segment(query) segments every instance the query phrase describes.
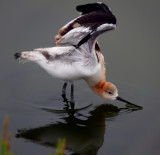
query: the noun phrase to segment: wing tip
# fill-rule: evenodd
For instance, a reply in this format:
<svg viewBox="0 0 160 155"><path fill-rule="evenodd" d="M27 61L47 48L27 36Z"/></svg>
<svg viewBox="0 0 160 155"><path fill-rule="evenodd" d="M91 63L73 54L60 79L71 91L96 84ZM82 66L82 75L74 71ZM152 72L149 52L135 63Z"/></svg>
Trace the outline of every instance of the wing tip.
<svg viewBox="0 0 160 155"><path fill-rule="evenodd" d="M83 14L81 15L86 14L96 11L100 11L104 12L111 13L111 11L107 5L102 2L98 2L94 3L90 3L82 5L80 5L76 6L76 9L77 11L82 13Z"/></svg>

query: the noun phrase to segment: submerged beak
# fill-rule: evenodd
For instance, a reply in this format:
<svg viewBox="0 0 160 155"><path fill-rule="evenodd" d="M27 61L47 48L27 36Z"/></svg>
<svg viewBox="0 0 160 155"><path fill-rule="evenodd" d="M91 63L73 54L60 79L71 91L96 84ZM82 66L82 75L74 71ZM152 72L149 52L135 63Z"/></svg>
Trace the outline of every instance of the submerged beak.
<svg viewBox="0 0 160 155"><path fill-rule="evenodd" d="M130 105L138 108L143 108L141 106L137 105L134 104L118 96L116 99L120 101L124 102Z"/></svg>

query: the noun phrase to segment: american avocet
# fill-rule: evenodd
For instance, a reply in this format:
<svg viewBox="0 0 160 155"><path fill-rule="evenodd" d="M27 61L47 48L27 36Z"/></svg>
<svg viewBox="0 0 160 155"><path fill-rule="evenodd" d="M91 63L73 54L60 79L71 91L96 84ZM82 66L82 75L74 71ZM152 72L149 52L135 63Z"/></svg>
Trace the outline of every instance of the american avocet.
<svg viewBox="0 0 160 155"><path fill-rule="evenodd" d="M104 3L99 2L95 3L77 6L77 10L82 13L79 17L73 20L59 30L58 35L54 38L58 41L56 43L57 47L43 48L35 49L32 51L26 51L19 53L15 53L16 60L20 58L29 60L34 62L38 64L43 68L50 74L55 77L59 78L65 81L62 91L62 96L65 97L66 95L66 90L67 82L71 82L71 103L74 103L74 86L73 82L76 80L81 79L85 80L89 86L96 94L105 99L112 100L116 99L127 103L135 106L135 105L123 99L118 96L118 91L115 85L111 83L106 81L106 71L104 63L104 58L100 50L97 40L98 35L106 31L112 30L112 29L116 28L116 18L109 9Z"/></svg>

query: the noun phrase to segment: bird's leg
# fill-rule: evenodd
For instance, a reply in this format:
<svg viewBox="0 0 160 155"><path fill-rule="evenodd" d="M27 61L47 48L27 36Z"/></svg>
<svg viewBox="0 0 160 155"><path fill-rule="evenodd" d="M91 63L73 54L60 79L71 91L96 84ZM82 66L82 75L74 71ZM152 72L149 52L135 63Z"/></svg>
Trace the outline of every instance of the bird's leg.
<svg viewBox="0 0 160 155"><path fill-rule="evenodd" d="M62 98L65 100L63 102L67 103L65 104L66 108L65 106L64 109L68 109L69 107L68 101L69 102L67 98L66 97L66 92L67 82L65 82L62 88Z"/></svg>
<svg viewBox="0 0 160 155"><path fill-rule="evenodd" d="M70 100L71 109L74 109L75 104L74 97L74 83L71 83L71 102Z"/></svg>
<svg viewBox="0 0 160 155"><path fill-rule="evenodd" d="M65 98L66 98L66 92L67 82L65 82L62 88L62 97Z"/></svg>

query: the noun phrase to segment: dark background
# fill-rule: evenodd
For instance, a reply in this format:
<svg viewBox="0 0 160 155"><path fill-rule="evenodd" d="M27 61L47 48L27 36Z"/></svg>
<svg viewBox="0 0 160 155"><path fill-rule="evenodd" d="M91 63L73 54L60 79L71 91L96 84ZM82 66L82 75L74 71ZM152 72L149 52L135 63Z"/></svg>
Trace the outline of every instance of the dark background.
<svg viewBox="0 0 160 155"><path fill-rule="evenodd" d="M119 115L112 121L106 123L103 145L99 148L98 155L110 154L115 155L139 155L143 154L148 155L158 155L160 151L159 145L160 143L160 105L159 101L160 73L160 35L160 22L159 18L160 12L160 1L156 0L128 0L114 1L112 0L104 1L111 9L117 18L117 29L111 32L105 33L99 37L99 43L106 62L107 72L107 80L112 82L118 87L120 95L135 103L144 107L144 109L130 113ZM42 155L54 152L54 148L50 147L46 147L23 139L18 139L14 136L18 131L18 129L29 128L33 128L56 122L57 122L61 116L41 110L36 107L44 106L53 107L60 110L63 106L61 95L61 91L62 81L51 77L37 65L33 63L20 64L14 60L14 53L26 50L30 50L41 47L49 47L54 46L54 37L57 33L58 29L74 18L79 16L75 9L76 5L92 2L96 2L91 0L86 1L78 0L60 0L56 1L50 0L0 0L0 51L1 53L0 60L0 131L4 118L7 113L10 117L9 130L13 134L11 142L11 150L17 155L37 154ZM98 105L105 103L111 103L116 106L124 106L124 103L106 101L93 94L84 81L78 81L76 84L76 94L77 108L82 107L91 103ZM84 114L88 114L87 109Z"/></svg>

